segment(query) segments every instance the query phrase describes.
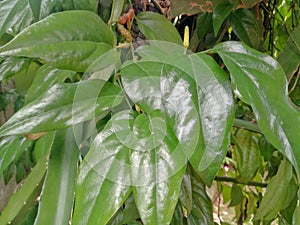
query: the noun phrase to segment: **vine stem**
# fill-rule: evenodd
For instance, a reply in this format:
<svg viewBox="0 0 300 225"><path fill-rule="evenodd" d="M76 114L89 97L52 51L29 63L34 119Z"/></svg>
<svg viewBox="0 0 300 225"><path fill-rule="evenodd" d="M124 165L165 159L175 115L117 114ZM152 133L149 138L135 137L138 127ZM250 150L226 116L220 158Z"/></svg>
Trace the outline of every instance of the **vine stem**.
<svg viewBox="0 0 300 225"><path fill-rule="evenodd" d="M258 126L256 125L258 124L252 123L252 122L240 119L236 119L235 117L234 121L233 126L243 128L254 132L261 133L262 133L262 132Z"/></svg>
<svg viewBox="0 0 300 225"><path fill-rule="evenodd" d="M213 179L216 181L225 182L229 182L238 184L242 184L250 186L254 186L259 187L266 188L268 184L267 183L263 183L259 182L251 181L247 183L242 182L237 180L236 178L230 177L217 176Z"/></svg>

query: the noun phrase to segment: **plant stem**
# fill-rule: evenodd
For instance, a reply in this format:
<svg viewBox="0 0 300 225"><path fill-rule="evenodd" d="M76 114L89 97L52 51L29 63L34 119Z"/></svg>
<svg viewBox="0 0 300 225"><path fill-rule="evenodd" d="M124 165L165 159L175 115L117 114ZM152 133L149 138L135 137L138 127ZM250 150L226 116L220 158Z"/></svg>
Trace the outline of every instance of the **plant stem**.
<svg viewBox="0 0 300 225"><path fill-rule="evenodd" d="M234 119L234 121L233 125L237 127L243 128L254 132L261 133L262 133L262 132L258 126L257 125L257 124L252 123L252 122L240 119Z"/></svg>
<svg viewBox="0 0 300 225"><path fill-rule="evenodd" d="M230 177L217 176L213 179L216 181L231 182L231 183L242 184L250 186L254 186L259 187L266 188L268 184L267 183L263 183L259 182L251 181L247 183L242 182L237 180L236 178Z"/></svg>

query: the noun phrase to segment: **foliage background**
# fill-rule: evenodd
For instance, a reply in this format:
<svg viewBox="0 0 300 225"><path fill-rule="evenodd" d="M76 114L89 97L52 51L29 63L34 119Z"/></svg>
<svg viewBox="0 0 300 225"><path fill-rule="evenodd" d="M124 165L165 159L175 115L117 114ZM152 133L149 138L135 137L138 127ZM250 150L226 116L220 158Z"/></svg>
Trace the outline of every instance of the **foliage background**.
<svg viewBox="0 0 300 225"><path fill-rule="evenodd" d="M297 195L299 176L297 165L299 159L293 150L299 137L300 75L299 71L300 53L299 1L286 0L258 1L254 0L236 1L135 1L92 0L88 1L74 0L57 1L53 0L1 0L0 5L0 76L1 84L0 97L1 123L6 122L16 111L23 110L1 127L0 168L5 184L13 179L24 184L12 197L0 217L0 224L10 222L14 224L49 224L49 217L58 219L52 224L61 224L69 220L73 203L72 190L76 187L76 202L85 201L86 193L92 190L93 186L80 186L77 176L78 159L85 156L96 134L90 129L89 120L93 117L92 113L79 114L91 106L86 99L95 95L84 96L84 92L97 93L97 88L102 87L99 100L97 131L108 129L110 116L106 112L120 104L117 94L123 84L128 95L133 99L137 92L130 92L126 80L133 79L130 72L135 70L134 66L122 67L122 85L119 77L120 65L124 59L130 59L130 42L138 46L146 39L171 42L181 45L189 26L189 50L196 53L205 51L212 56L224 71L229 72L234 92L235 118L229 132L231 145L226 148L226 157L221 157L221 165L214 165L217 170L209 198L206 193L211 177L207 177L188 164L180 189L179 202L175 210L171 224L212 224L212 202L220 224L271 224L297 224L299 217L299 199ZM106 219L111 224L143 224L154 224L152 214L142 213L143 203L138 204L136 189L134 199L126 190L121 202L107 209L113 216ZM237 51L235 56L225 41L240 41L257 50L268 54L278 60L284 71L267 69L261 69L266 56L245 47L248 52L245 57ZM71 115L60 113L74 110L74 95L79 92L83 97L78 97L77 119L85 122L75 128L82 133L81 152L67 150L78 148L77 142L65 126ZM275 132L268 131L270 112L274 112L280 128L283 123L292 146L290 151L284 139L279 140ZM53 115L38 124L41 114L36 99L43 103L51 97L56 100L42 109L47 112L56 111ZM161 45L159 51L151 52L153 60L176 57L176 51L170 53L171 47L164 49ZM97 215L99 208L92 209L83 205L74 213L75 225L93 209ZM162 115L151 114L143 103L134 106L135 113L143 116L143 111L157 119ZM254 73L258 77L249 80L236 76L237 72L244 74ZM106 203L106 198L113 195L114 187L110 186L100 200ZM235 216L223 217L224 205L234 212ZM91 64L106 51L113 63L101 58L95 64ZM107 51L116 48L124 49L121 61L113 51ZM100 77L109 82L95 80L77 83L87 77ZM268 106L270 111L261 114L259 104ZM187 69L188 64L174 62L175 67ZM134 20L128 13L129 7L134 9ZM130 16L125 23L121 23L122 16ZM102 72L108 66L113 66L111 71ZM56 200L64 193L65 201ZM255 87L253 80L259 82L259 88ZM257 115L262 115L262 122L258 121ZM215 74L224 74L217 68ZM32 134L47 132L44 136ZM205 64L210 61L203 55ZM265 71L267 76L258 76ZM99 179L94 185L101 185ZM162 210L168 207L162 203ZM104 219L105 213L98 218ZM179 178L173 184L181 182ZM112 78L112 71L117 73ZM65 96L70 96L66 103ZM58 130L55 135L51 130Z"/></svg>

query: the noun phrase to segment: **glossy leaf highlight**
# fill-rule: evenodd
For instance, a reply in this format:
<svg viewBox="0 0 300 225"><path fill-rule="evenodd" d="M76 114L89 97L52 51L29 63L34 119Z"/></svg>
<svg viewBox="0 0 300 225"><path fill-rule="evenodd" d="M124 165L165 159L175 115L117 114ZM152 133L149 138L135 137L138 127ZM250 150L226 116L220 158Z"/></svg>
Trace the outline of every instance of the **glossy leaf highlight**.
<svg viewBox="0 0 300 225"><path fill-rule="evenodd" d="M89 80L71 84L58 84L54 86L37 99L28 104L21 109L0 128L0 136L15 134L37 133L40 132L61 129L93 118L104 114L115 106L121 103L122 99L119 88L108 82L106 83L101 80Z"/></svg>
<svg viewBox="0 0 300 225"><path fill-rule="evenodd" d="M129 63L123 67L121 71L123 84L126 92L132 101L137 104L146 112L150 112L155 109L159 109L165 112L171 117L175 118L174 130L186 154L187 157L206 183L210 184L219 168L224 158L229 138L228 136L231 128L233 116L233 101L231 93L229 90L230 84L225 74L211 58L202 54L188 56L184 54L183 48L175 47L164 42L154 42L152 46L144 46L138 50L138 54L142 57L139 62Z"/></svg>
<svg viewBox="0 0 300 225"><path fill-rule="evenodd" d="M110 49L114 42L112 31L108 27L97 14L87 11L68 11L52 14L44 19L28 27L24 30L8 43L0 48L0 55L5 56L20 56L40 59L45 62L62 69L67 69L84 72L93 61Z"/></svg>
<svg viewBox="0 0 300 225"><path fill-rule="evenodd" d="M256 117L258 125L268 140L287 157L296 169L298 176L298 181L300 178L300 154L298 150L300 147L299 137L300 139L300 113L290 103L288 99L286 78L284 72L279 63L269 56L254 50L238 42L225 42L216 46L215 49L222 59L230 72L232 87L236 95L245 102L251 105Z"/></svg>

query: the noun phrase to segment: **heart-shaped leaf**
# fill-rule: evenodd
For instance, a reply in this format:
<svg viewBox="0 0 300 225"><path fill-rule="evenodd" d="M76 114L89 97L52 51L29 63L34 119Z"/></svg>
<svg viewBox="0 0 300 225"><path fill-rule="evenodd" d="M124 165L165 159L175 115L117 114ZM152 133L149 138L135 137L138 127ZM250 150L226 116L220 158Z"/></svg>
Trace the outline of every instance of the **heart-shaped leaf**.
<svg viewBox="0 0 300 225"><path fill-rule="evenodd" d="M231 92L229 91L230 85L225 73L219 67L210 57L202 54L186 56L182 47L168 54L166 49L174 49L173 44L170 45L164 42L156 42L152 45L150 41L150 45L138 49L137 53L142 57L140 61L131 63L124 65L121 71L124 88L127 94L133 102L138 104L145 112L150 112L155 109L159 109L167 113L169 117L175 118L174 130L182 146L186 152L187 157L198 172L199 172L206 183L210 184L218 170L224 158L226 152L229 139L229 133L232 125L233 113L233 101Z"/></svg>

